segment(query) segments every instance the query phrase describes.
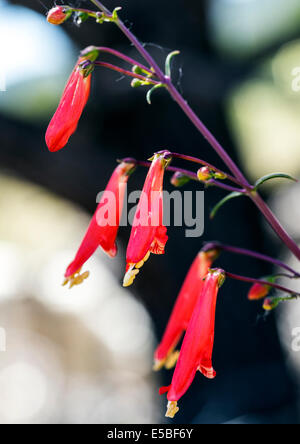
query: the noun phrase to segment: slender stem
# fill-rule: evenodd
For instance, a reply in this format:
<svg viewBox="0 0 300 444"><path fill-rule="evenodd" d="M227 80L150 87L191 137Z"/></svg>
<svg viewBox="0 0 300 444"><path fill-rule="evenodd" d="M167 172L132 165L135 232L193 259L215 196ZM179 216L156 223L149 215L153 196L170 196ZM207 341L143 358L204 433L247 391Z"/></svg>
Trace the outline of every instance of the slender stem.
<svg viewBox="0 0 300 444"><path fill-rule="evenodd" d="M213 165L201 159L183 154L176 153L172 153L172 157L173 157L199 164L205 166L206 166L213 171L221 174L226 176L227 179L235 183L240 186L244 187L244 184L242 183L234 177L227 173L217 168Z"/></svg>
<svg viewBox="0 0 300 444"><path fill-rule="evenodd" d="M197 175L197 173L184 169L174 166L168 166L165 170L172 172L178 172L188 177L192 180L199 182ZM232 187L228 185L213 179L211 179L204 184L207 185L215 186L230 192L243 192L243 190L236 188ZM151 162L137 160L132 158L126 158L121 160L124 162L134 163L138 166L141 166L149 168L151 166Z"/></svg>
<svg viewBox="0 0 300 444"><path fill-rule="evenodd" d="M181 95L172 83L171 79L166 76L161 69L148 52L135 36L131 32L119 18L117 19L116 24L119 28L153 69L160 81L165 84L172 97L179 105L196 127L208 141L222 159L234 176L242 183L245 188L250 187L250 185L238 167L209 130L205 126ZM112 16L111 12L98 0L91 0L101 11L108 15Z"/></svg>
<svg viewBox="0 0 300 444"><path fill-rule="evenodd" d="M152 79L132 72L106 62L101 62L97 61L99 62L94 62L94 65L97 66L107 68L118 72L124 75L139 79L150 84L157 85L161 83Z"/></svg>
<svg viewBox="0 0 300 444"><path fill-rule="evenodd" d="M292 273L295 277L300 277L300 273L296 272L296 271L286 264L279 260L263 254L250 250L232 246L227 245L217 242L210 242L204 245L203 251L207 251L213 249L217 249L235 254L243 255L255 258L256 259L271 263Z"/></svg>
<svg viewBox="0 0 300 444"><path fill-rule="evenodd" d="M147 62L157 76L161 83L165 85L174 101L177 103L189 119L214 149L234 176L243 186L247 190L251 189L251 186L239 168L215 137L202 122L173 84L170 77L166 76L158 65L142 44L119 18L115 22L118 27L135 47L141 55ZM258 194L249 191L247 194L261 211L279 237L300 261L300 250L298 246L284 229L270 209ZM112 18L112 13L98 0L91 0L93 4L97 6L100 10L108 16Z"/></svg>
<svg viewBox="0 0 300 444"><path fill-rule="evenodd" d="M96 48L99 52L103 52L108 53L117 57L125 61L133 66L136 65L140 67L141 69L149 74L154 75L154 73L148 68L146 66L135 60L118 51L111 48L105 47L96 47Z"/></svg>
<svg viewBox="0 0 300 444"><path fill-rule="evenodd" d="M172 172L178 172L188 177L192 180L199 182L198 179L197 174L188 170L180 168L173 166L168 166L165 170ZM151 162L147 161L135 160L137 159L131 158L124 158L126 159L122 159L122 162L130 163L134 163L135 165L144 167L148 168L151 166Z"/></svg>
<svg viewBox="0 0 300 444"><path fill-rule="evenodd" d="M273 283L259 279L251 278L238 275L227 272L225 272L226 276L232 279L244 282L251 283L255 284L256 283L274 288L279 290L296 296L300 296L300 294L292 290L282 286L275 283Z"/></svg>

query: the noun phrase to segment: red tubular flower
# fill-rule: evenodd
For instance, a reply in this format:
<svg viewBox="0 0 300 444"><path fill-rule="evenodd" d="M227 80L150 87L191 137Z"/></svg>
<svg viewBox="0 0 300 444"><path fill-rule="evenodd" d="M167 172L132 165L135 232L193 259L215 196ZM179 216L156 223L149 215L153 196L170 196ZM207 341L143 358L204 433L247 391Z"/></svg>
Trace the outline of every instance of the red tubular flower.
<svg viewBox="0 0 300 444"><path fill-rule="evenodd" d="M75 132L81 115L90 95L91 79L91 74L88 74L85 70L80 67L80 64L87 59L80 57L68 81L58 107L48 127L45 138L48 148L51 152L55 152L63 148L67 143L72 134Z"/></svg>
<svg viewBox="0 0 300 444"><path fill-rule="evenodd" d="M126 287L130 286L133 282L140 269L148 259L151 253L156 254L164 254L165 246L168 239L166 227L163 224L163 184L164 172L171 159L169 152L165 151L154 155L137 208L129 241L127 250L126 263L127 261L126 272L123 284Z"/></svg>
<svg viewBox="0 0 300 444"><path fill-rule="evenodd" d="M260 283L255 283L251 288L248 294L248 299L252 301L259 300L264 298L269 294L271 287L267 285L264 285Z"/></svg>
<svg viewBox="0 0 300 444"><path fill-rule="evenodd" d="M55 7L54 7L48 12L47 17L47 21L52 24L57 25L59 25L63 23L70 17L72 13L71 9L64 6L57 6Z"/></svg>
<svg viewBox="0 0 300 444"><path fill-rule="evenodd" d="M81 283L89 276L89 271L80 275L82 265L89 259L99 246L111 257L115 257L117 253L117 247L115 243L121 217L126 186L130 174L135 166L129 163L122 163L115 169L93 217L87 231L74 260L69 266L66 271L64 285L70 283L70 288Z"/></svg>
<svg viewBox="0 0 300 444"><path fill-rule="evenodd" d="M178 360L173 376L171 386L160 388L160 394L168 392L167 398L169 402L166 416L173 418L178 411L177 402L186 392L192 383L197 370L209 379L213 379L216 375L212 365L212 357L214 338L215 314L218 291L226 276L222 270L211 270L208 274L202 289L201 295L198 299L186 332Z"/></svg>
<svg viewBox="0 0 300 444"><path fill-rule="evenodd" d="M204 284L204 280L207 274L218 254L217 250L211 250L206 252L200 252L194 261L187 275L177 299L163 337L161 342L157 348L154 355L154 370L159 370L164 366L168 369L172 368L176 363L179 353L178 351L174 351L183 333L186 329L190 320L198 298L201 294L202 289Z"/></svg>

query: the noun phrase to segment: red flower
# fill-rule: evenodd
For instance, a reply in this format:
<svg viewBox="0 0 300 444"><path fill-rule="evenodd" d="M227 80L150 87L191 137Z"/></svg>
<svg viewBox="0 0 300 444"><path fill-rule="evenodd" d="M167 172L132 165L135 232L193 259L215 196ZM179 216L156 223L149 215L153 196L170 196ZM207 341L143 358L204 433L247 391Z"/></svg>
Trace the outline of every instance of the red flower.
<svg viewBox="0 0 300 444"><path fill-rule="evenodd" d="M86 59L80 57L68 81L58 107L48 127L45 138L48 149L52 152L62 149L67 143L72 134L75 132L81 115L89 97L91 84L91 74L86 75L86 74L80 65Z"/></svg>
<svg viewBox="0 0 300 444"><path fill-rule="evenodd" d="M259 300L265 298L269 293L271 288L270 286L259 283L255 283L251 288L248 294L248 299L253 301L254 300Z"/></svg>
<svg viewBox="0 0 300 444"><path fill-rule="evenodd" d="M166 227L163 224L163 184L164 172L166 167L170 161L170 152L164 151L154 155L151 167L150 167L138 205L133 223L130 239L128 244L126 260L127 264L123 285L126 287L131 285L143 264L148 260L150 253L157 254L164 254L165 246L168 239Z"/></svg>
<svg viewBox="0 0 300 444"><path fill-rule="evenodd" d="M71 16L72 12L72 10L68 8L60 6L55 6L57 7L54 7L48 12L47 17L47 21L52 24L57 25L59 25L63 23Z"/></svg>
<svg viewBox="0 0 300 444"><path fill-rule="evenodd" d="M172 368L176 363L179 353L178 351L174 351L183 333L186 329L191 318L197 300L201 293L202 288L204 284L204 280L207 274L218 254L219 253L215 250L204 252L200 252L194 261L188 273L177 299L162 340L155 352L154 357L154 370L159 370L164 366L168 369Z"/></svg>
<svg viewBox="0 0 300 444"><path fill-rule="evenodd" d="M69 266L66 271L64 285L70 283L70 288L81 283L89 276L89 272L80 274L81 268L85 262L89 259L99 246L111 257L115 257L117 253L117 247L115 243L122 212L126 184L131 171L134 167L134 164L126 163L121 163L114 171L91 222L74 260Z"/></svg>
<svg viewBox="0 0 300 444"><path fill-rule="evenodd" d="M198 369L204 376L210 379L214 378L216 374L212 366L212 357L214 338L215 314L218 290L224 281L225 276L223 270L211 270L208 274L204 283L201 295L198 299L186 332L178 360L173 376L171 386L160 388L160 394L168 392L167 398L169 402L166 416L173 417L178 411L177 402L186 392L192 383Z"/></svg>

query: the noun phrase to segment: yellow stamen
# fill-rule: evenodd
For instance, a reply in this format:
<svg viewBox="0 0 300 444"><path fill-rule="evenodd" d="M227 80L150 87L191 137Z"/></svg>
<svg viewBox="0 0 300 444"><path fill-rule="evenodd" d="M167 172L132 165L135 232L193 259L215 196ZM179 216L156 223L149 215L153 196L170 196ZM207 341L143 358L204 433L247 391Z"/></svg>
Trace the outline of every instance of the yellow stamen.
<svg viewBox="0 0 300 444"><path fill-rule="evenodd" d="M139 262L135 264L130 264L130 268L129 269L126 273L124 277L123 284L124 287L128 287L132 285L135 279L135 278L146 261L149 259L150 255L150 251L149 251L144 258L144 259Z"/></svg>
<svg viewBox="0 0 300 444"><path fill-rule="evenodd" d="M70 276L65 279L62 285L64 286L68 284L70 284L69 287L69 289L73 288L74 286L82 284L84 281L85 280L89 277L90 273L89 271L83 272L85 273L80 274L81 270L81 267L77 272Z"/></svg>
<svg viewBox="0 0 300 444"><path fill-rule="evenodd" d="M134 281L136 276L139 272L139 270L138 269L134 269L135 264L133 264L127 272L124 277L123 284L124 287L128 287L132 285Z"/></svg>
<svg viewBox="0 0 300 444"><path fill-rule="evenodd" d="M170 418L174 418L174 417L179 410L179 408L177 406L177 401L169 401L167 407L167 411L165 416Z"/></svg>
<svg viewBox="0 0 300 444"><path fill-rule="evenodd" d="M170 354L169 355L166 360L165 363L165 368L168 370L172 369L175 365L177 362L180 352L179 350L176 350Z"/></svg>

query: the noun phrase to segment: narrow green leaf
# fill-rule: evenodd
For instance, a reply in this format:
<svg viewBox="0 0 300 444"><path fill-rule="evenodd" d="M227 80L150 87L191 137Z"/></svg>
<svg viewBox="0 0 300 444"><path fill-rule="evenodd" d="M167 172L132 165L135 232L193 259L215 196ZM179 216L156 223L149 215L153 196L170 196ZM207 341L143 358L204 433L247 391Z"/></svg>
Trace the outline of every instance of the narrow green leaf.
<svg viewBox="0 0 300 444"><path fill-rule="evenodd" d="M172 51L167 57L165 65L165 72L167 77L171 78L171 62L174 56L175 56L180 54L180 51Z"/></svg>
<svg viewBox="0 0 300 444"><path fill-rule="evenodd" d="M158 84L156 85L147 92L147 101L150 106L152 103L151 99L152 95L153 92L158 89L164 87L164 85L162 84Z"/></svg>
<svg viewBox="0 0 300 444"><path fill-rule="evenodd" d="M223 205L232 199L242 196L244 196L244 194L239 192L232 192L226 196L220 201L217 203L213 209L210 214L210 219L213 219L216 215L217 213Z"/></svg>
<svg viewBox="0 0 300 444"><path fill-rule="evenodd" d="M283 173L275 173L271 174L264 176L258 180L256 182L254 186L256 191L261 185L270 180L279 178L291 180L295 182L298 182L298 180L291 176L287 174Z"/></svg>

